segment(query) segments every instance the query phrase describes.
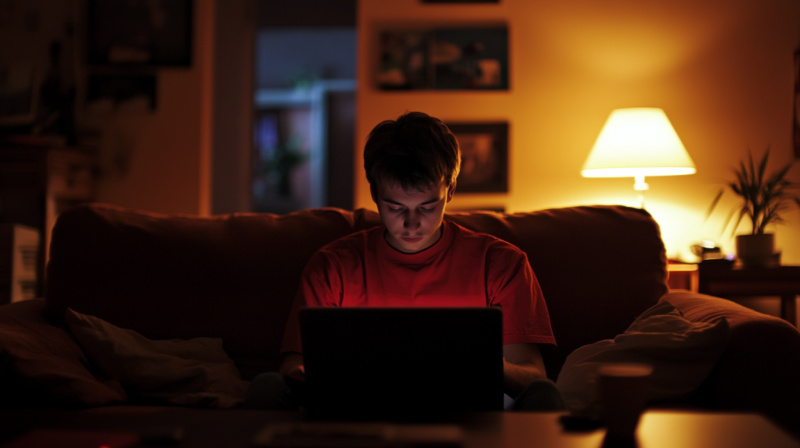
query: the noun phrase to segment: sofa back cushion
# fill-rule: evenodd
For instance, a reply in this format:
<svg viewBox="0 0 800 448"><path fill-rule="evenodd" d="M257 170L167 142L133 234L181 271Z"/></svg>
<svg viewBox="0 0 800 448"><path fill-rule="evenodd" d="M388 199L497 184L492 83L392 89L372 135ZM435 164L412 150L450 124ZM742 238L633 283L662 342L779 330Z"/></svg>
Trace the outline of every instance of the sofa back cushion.
<svg viewBox="0 0 800 448"><path fill-rule="evenodd" d="M279 349L285 323L304 265L316 250L339 237L380 224L378 214L367 210L348 211L331 208L310 209L285 215L261 214L236 214L207 217L157 214L102 204L85 204L61 214L53 231L45 294L51 319L62 319L66 308L98 317L120 327L134 330L151 339L219 337L245 379L266 370L276 370L280 361ZM638 314L651 306L666 292L666 263L658 226L646 211L618 206L564 208L517 214L470 212L448 214L448 219L474 230L485 232L513 243L525 251L542 287L559 347L544 353L549 376L555 378L566 356L577 347L622 333Z"/></svg>
<svg viewBox="0 0 800 448"><path fill-rule="evenodd" d="M102 204L90 204L72 209L61 214L53 230L45 293L51 319L62 319L67 306L81 313L98 317L122 328L135 330L150 339L218 337L223 339L226 350L246 379L264 370L276 370L280 362L279 349L284 327L303 267L314 252L327 243L352 232L358 226L363 226L364 212L348 212L332 209L315 209L281 216L269 214L237 214L209 217L157 214Z"/></svg>

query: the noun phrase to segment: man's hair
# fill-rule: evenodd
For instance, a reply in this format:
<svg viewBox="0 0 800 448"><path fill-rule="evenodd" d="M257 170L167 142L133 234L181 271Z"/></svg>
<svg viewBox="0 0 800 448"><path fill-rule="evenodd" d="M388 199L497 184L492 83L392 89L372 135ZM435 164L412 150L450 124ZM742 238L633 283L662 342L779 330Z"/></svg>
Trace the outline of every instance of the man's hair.
<svg viewBox="0 0 800 448"><path fill-rule="evenodd" d="M364 151L364 168L373 194L377 194L377 187L381 182L393 186L398 184L407 192L415 189L421 191L436 187L443 179L448 187L456 180L460 167L460 152L457 140L453 134L441 120L421 112L408 112L394 120L387 120L380 123L369 134Z"/></svg>

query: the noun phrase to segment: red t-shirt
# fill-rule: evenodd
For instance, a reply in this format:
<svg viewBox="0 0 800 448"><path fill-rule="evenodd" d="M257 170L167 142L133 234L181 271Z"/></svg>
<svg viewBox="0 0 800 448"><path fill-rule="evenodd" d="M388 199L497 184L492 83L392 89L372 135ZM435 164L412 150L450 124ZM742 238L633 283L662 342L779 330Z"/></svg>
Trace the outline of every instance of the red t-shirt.
<svg viewBox="0 0 800 448"><path fill-rule="evenodd" d="M323 247L311 258L302 275L301 285L295 298L284 335L281 352L302 352L297 311L304 306L470 307L499 305L503 312L503 344L524 343L555 344L547 308L540 287L524 252L511 244L490 235L475 232L448 221L443 221L441 238L435 244L420 252L409 254L398 251L389 245L384 238L385 226L379 226L341 238Z"/></svg>

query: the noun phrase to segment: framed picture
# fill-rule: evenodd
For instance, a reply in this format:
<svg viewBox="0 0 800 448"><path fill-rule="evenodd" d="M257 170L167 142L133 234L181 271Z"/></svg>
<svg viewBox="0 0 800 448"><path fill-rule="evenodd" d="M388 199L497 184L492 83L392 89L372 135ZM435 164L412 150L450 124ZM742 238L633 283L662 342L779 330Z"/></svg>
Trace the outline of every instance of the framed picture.
<svg viewBox="0 0 800 448"><path fill-rule="evenodd" d="M32 63L9 63L1 62L0 67L0 127L8 127L29 125L35 122L38 99L38 89L35 71Z"/></svg>
<svg viewBox="0 0 800 448"><path fill-rule="evenodd" d="M382 33L380 37L381 56L377 79L378 84L382 89L391 90L424 89L429 87L429 77L428 49L430 42L430 33L425 31L406 30L408 31L390 31Z"/></svg>
<svg viewBox="0 0 800 448"><path fill-rule="evenodd" d="M452 90L509 90L508 32L506 26L501 27L447 28L427 30L403 30L383 32L380 37L380 53L377 80L378 87L385 90L429 89Z"/></svg>
<svg viewBox="0 0 800 448"><path fill-rule="evenodd" d="M462 193L485 193L508 192L508 123L504 122L496 123L448 123L447 125L457 138L461 152L461 167L457 182L457 192Z"/></svg>
<svg viewBox="0 0 800 448"><path fill-rule="evenodd" d="M130 1L124 0L88 0L87 31L87 56L89 65L187 66L191 66L192 56L192 42L193 0Z"/></svg>

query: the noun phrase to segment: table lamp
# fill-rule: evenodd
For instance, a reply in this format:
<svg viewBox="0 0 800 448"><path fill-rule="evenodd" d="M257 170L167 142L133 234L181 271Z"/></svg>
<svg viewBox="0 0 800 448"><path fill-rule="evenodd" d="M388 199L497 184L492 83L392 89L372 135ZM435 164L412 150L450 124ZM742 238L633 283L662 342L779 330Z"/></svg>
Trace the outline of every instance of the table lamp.
<svg viewBox="0 0 800 448"><path fill-rule="evenodd" d="M687 175L696 173L695 166L663 110L659 108L628 108L613 110L605 124L582 168L582 176L587 177L635 177L634 190L643 191L648 189L648 184L644 182L645 176ZM643 194L639 194L640 207L644 208Z"/></svg>

